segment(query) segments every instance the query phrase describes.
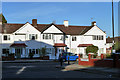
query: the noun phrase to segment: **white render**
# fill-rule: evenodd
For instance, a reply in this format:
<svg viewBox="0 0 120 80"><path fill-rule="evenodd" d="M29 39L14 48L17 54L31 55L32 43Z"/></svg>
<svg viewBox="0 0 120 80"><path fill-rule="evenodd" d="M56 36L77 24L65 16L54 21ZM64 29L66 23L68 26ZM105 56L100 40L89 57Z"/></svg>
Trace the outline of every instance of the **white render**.
<svg viewBox="0 0 120 80"><path fill-rule="evenodd" d="M55 55L55 48L52 46L56 43L62 43L66 42L65 43L69 49L66 51L71 52L75 54L81 54L86 55L85 49L87 48L85 47L76 47L80 44L92 44L99 47L98 53L99 57L101 53L106 53L106 33L105 33L95 25L95 26L92 27L89 31L82 35L65 35L62 31L55 27L55 25L52 25L42 33L39 31L29 23L27 23L24 25L19 29L13 33L11 34L1 34L0 32L0 44L2 48L0 48L0 51L1 53L3 48L8 48L10 51L10 53L15 53L15 49L14 47L10 47L11 44L16 43L24 43L28 46L24 48L22 48L22 51L21 58L29 57L29 49L42 49L40 48L45 47L49 49L48 52L50 54L46 54L49 55L50 59L56 59L54 58L58 59L60 53L62 53L62 49L63 49L62 47L59 47L57 51L56 58ZM103 40L93 40L93 35L103 35ZM48 40L43 39L43 34L51 34L53 38L52 39L48 39ZM29 38L29 34L37 34L37 36L38 38L34 40L30 40ZM3 36L6 35L10 35L10 40L5 41L4 39L3 41ZM76 36L77 40L76 41L72 41L72 36ZM35 54L34 57L38 57L40 56L39 54ZM66 39L65 40L61 40L62 37ZM64 51L66 48L64 47ZM67 38L64 37L67 36Z"/></svg>

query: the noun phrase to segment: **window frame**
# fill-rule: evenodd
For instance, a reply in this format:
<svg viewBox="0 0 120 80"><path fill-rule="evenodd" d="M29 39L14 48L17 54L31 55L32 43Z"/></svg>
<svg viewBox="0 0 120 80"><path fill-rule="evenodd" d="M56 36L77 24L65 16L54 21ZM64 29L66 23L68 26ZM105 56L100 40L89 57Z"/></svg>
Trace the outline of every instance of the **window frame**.
<svg viewBox="0 0 120 80"><path fill-rule="evenodd" d="M10 40L10 35L3 35L3 40L5 41ZM6 36L6 40L5 38Z"/></svg>
<svg viewBox="0 0 120 80"><path fill-rule="evenodd" d="M72 41L77 41L77 37L76 36L72 36Z"/></svg>
<svg viewBox="0 0 120 80"><path fill-rule="evenodd" d="M34 40L38 39L38 34L29 34L29 38L30 40Z"/></svg>
<svg viewBox="0 0 120 80"><path fill-rule="evenodd" d="M92 36L93 40L104 40L104 36L102 35L94 35Z"/></svg>
<svg viewBox="0 0 120 80"><path fill-rule="evenodd" d="M10 49L8 48L3 48L2 50L2 54L5 54L7 57L9 53L10 55ZM6 51L3 51L4 50Z"/></svg>
<svg viewBox="0 0 120 80"><path fill-rule="evenodd" d="M43 34L42 39L45 40L52 40L53 38L53 34Z"/></svg>

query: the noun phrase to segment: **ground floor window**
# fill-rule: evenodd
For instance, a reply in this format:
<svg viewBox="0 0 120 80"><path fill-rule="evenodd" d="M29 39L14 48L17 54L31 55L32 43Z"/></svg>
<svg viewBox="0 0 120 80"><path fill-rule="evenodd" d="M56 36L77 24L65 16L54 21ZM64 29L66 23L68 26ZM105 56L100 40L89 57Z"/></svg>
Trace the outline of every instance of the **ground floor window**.
<svg viewBox="0 0 120 80"><path fill-rule="evenodd" d="M29 49L29 53L38 54L40 53L40 49Z"/></svg>
<svg viewBox="0 0 120 80"><path fill-rule="evenodd" d="M2 53L6 55L7 57L9 53L9 49L2 49Z"/></svg>
<svg viewBox="0 0 120 80"><path fill-rule="evenodd" d="M35 49L29 49L29 53L31 53L35 54Z"/></svg>
<svg viewBox="0 0 120 80"><path fill-rule="evenodd" d="M47 54L51 54L52 52L52 48L46 48L46 50Z"/></svg>
<svg viewBox="0 0 120 80"><path fill-rule="evenodd" d="M38 48L37 50L36 48L36 54L40 53L39 52Z"/></svg>
<svg viewBox="0 0 120 80"><path fill-rule="evenodd" d="M16 58L21 58L22 52L23 54L23 49L21 48L15 48L15 54Z"/></svg>

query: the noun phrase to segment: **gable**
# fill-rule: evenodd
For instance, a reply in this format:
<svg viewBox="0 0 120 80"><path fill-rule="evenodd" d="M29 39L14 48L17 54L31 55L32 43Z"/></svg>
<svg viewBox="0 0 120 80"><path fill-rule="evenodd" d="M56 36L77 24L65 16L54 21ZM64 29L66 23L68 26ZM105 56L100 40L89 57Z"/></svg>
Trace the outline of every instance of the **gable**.
<svg viewBox="0 0 120 80"><path fill-rule="evenodd" d="M35 34L33 33L38 33L40 32L29 23L27 23L24 25L16 31L13 33L21 34L32 33Z"/></svg>
<svg viewBox="0 0 120 80"><path fill-rule="evenodd" d="M64 33L62 31L58 29L55 25L52 25L42 33Z"/></svg>
<svg viewBox="0 0 120 80"><path fill-rule="evenodd" d="M101 29L96 26L93 27L88 31L83 35L105 35L106 33L101 30Z"/></svg>

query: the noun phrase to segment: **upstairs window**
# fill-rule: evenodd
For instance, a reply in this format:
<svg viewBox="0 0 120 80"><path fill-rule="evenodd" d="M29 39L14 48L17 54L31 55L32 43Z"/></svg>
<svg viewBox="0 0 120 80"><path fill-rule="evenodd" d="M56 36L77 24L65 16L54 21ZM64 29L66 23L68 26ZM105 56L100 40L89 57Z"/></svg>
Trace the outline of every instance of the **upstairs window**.
<svg viewBox="0 0 120 80"><path fill-rule="evenodd" d="M34 40L38 38L37 34L29 34L29 38L30 40Z"/></svg>
<svg viewBox="0 0 120 80"><path fill-rule="evenodd" d="M52 39L52 34L43 34L43 39L50 40L48 39Z"/></svg>
<svg viewBox="0 0 120 80"><path fill-rule="evenodd" d="M103 35L94 35L93 38L93 40L103 40L103 38L104 40Z"/></svg>
<svg viewBox="0 0 120 80"><path fill-rule="evenodd" d="M64 39L64 37L62 35L60 39L62 42Z"/></svg>
<svg viewBox="0 0 120 80"><path fill-rule="evenodd" d="M72 41L77 41L77 37L76 36L72 36Z"/></svg>
<svg viewBox="0 0 120 80"><path fill-rule="evenodd" d="M5 40L10 40L10 35L4 35L3 38Z"/></svg>

